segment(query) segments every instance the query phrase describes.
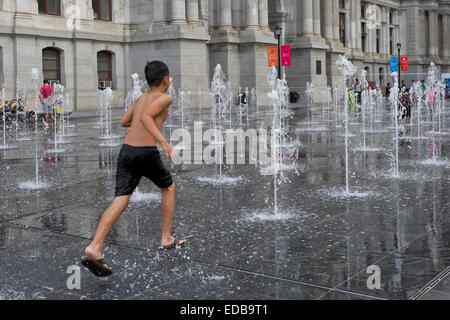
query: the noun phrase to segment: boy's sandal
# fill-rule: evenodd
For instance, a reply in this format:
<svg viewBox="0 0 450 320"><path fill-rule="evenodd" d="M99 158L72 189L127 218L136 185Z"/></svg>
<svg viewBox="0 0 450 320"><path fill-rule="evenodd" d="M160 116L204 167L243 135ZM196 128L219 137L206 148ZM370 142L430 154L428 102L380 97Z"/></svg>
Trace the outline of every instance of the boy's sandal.
<svg viewBox="0 0 450 320"><path fill-rule="evenodd" d="M168 245L165 246L161 245L158 250L163 251L171 250L177 248L182 248L186 246L186 241L182 240L184 242L180 244L176 237L175 238L172 244Z"/></svg>
<svg viewBox="0 0 450 320"><path fill-rule="evenodd" d="M113 273L111 269L110 269L105 266L106 264L103 258L98 260L94 260L89 258L86 258L82 260L82 264L92 272L95 276L100 277L107 277L111 275Z"/></svg>

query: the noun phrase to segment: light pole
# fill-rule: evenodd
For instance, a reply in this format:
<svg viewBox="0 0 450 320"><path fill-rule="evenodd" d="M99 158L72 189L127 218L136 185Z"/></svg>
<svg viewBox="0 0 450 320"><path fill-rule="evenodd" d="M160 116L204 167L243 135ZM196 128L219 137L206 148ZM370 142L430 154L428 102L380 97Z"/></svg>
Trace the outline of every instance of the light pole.
<svg viewBox="0 0 450 320"><path fill-rule="evenodd" d="M399 82L399 89L401 92L401 47L402 47L401 43L397 43L398 57L398 66Z"/></svg>
<svg viewBox="0 0 450 320"><path fill-rule="evenodd" d="M278 42L278 79L282 80L281 79L281 70L282 66L281 55L281 39L282 29L278 24L275 29L275 34L277 38Z"/></svg>

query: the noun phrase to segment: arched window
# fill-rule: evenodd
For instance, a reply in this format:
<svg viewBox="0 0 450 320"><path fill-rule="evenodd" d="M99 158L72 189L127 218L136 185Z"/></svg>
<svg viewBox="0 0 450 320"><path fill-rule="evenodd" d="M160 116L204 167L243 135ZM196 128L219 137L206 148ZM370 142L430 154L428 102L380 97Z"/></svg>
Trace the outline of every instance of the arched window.
<svg viewBox="0 0 450 320"><path fill-rule="evenodd" d="M345 47L346 45L346 13L340 12L339 15L339 37L341 42Z"/></svg>
<svg viewBox="0 0 450 320"><path fill-rule="evenodd" d="M380 86L383 85L384 75L384 68L380 67L379 70L379 80Z"/></svg>
<svg viewBox="0 0 450 320"><path fill-rule="evenodd" d="M92 0L92 5L94 13L94 19L99 20L108 21L112 21L112 5L111 0Z"/></svg>
<svg viewBox="0 0 450 320"><path fill-rule="evenodd" d="M113 83L112 60L112 55L110 52L106 51L101 51L97 53L97 65L98 81L98 85L99 89L104 89L108 87L113 88Z"/></svg>
<svg viewBox="0 0 450 320"><path fill-rule="evenodd" d="M38 0L38 9L40 14L59 15L61 15L61 9L60 0Z"/></svg>
<svg viewBox="0 0 450 320"><path fill-rule="evenodd" d="M44 80L48 80L52 84L55 82L61 82L61 56L60 51L54 48L46 48L42 50L43 62L43 72Z"/></svg>

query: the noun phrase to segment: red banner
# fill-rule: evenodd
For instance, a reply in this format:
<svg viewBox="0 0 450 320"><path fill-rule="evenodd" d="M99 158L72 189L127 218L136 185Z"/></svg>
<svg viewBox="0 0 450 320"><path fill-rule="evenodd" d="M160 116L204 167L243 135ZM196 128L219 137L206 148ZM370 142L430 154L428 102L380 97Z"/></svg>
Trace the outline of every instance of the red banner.
<svg viewBox="0 0 450 320"><path fill-rule="evenodd" d="M403 57L401 57L401 71L408 71L409 65L409 60L407 56Z"/></svg>
<svg viewBox="0 0 450 320"><path fill-rule="evenodd" d="M291 66L291 47L288 45L286 45L281 47L281 54L282 62L282 66Z"/></svg>

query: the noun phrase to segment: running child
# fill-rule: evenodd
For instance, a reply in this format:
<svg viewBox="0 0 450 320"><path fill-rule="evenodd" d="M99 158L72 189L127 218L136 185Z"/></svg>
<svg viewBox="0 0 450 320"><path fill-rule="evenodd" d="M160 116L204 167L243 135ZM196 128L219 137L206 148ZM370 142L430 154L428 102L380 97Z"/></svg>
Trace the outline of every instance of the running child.
<svg viewBox="0 0 450 320"><path fill-rule="evenodd" d="M117 169L115 199L111 206L105 211L100 221L93 241L85 250L86 258L82 260L82 264L98 277L105 277L111 275L112 271L105 263L102 252L104 240L115 223L127 207L131 196L137 187L142 177L146 177L162 190L162 233L160 250L167 250L186 246L186 241L178 241L171 233L175 201L175 187L171 175L164 165L157 147L159 142L168 160L175 160L176 153L161 133L162 127L168 116L172 98L164 93L168 90L170 83L168 66L160 61L148 62L145 68L145 74L150 90L141 96L122 118L121 123L122 127L130 127L119 155Z"/></svg>

